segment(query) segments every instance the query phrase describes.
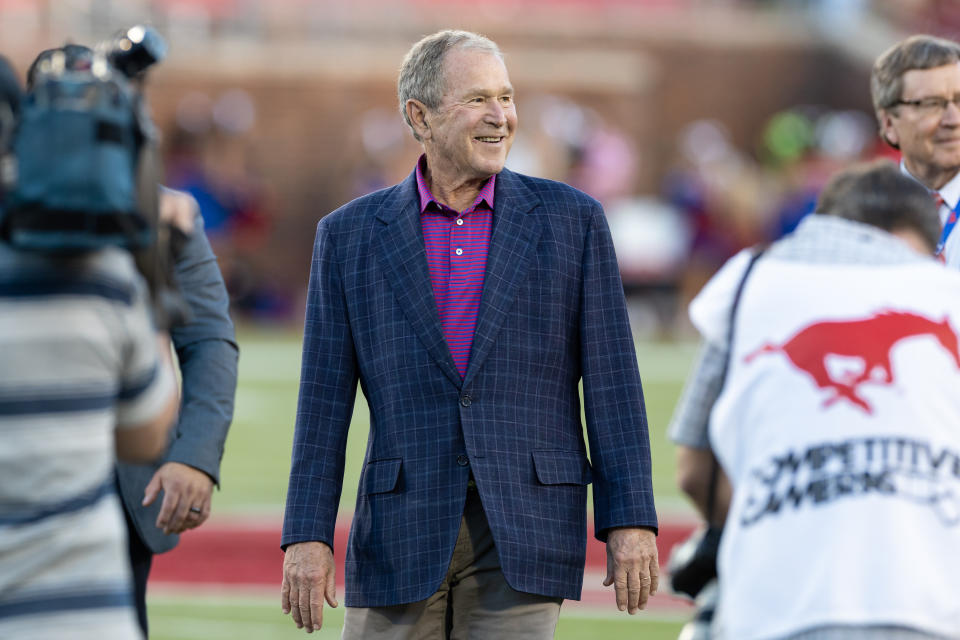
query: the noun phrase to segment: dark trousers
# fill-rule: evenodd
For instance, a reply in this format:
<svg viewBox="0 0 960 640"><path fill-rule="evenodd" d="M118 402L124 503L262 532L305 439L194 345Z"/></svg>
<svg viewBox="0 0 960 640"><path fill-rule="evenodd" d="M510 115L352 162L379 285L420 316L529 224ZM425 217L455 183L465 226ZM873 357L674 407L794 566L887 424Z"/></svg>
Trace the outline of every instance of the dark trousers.
<svg viewBox="0 0 960 640"><path fill-rule="evenodd" d="M146 593L147 583L152 562L153 553L141 539L128 513L124 510L128 530L129 554L133 577L134 593L134 601L136 608L138 621L145 637L149 637L146 601Z"/></svg>

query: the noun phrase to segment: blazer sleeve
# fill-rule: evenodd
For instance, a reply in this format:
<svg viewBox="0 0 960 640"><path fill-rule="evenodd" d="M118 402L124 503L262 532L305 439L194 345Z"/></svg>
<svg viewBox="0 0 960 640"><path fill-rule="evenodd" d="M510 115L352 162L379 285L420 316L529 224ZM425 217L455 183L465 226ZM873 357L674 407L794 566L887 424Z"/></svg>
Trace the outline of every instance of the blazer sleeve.
<svg viewBox="0 0 960 640"><path fill-rule="evenodd" d="M625 299L611 236L603 211L597 203L591 216L583 256L583 288L581 294L581 361L584 404L593 473L593 495L596 538L606 541L608 531L615 527L658 527L653 497L648 427L633 338L627 314Z"/></svg>
<svg viewBox="0 0 960 640"><path fill-rule="evenodd" d="M235 340L234 327L229 315L229 298L214 254L203 229L202 217L197 213L196 226L175 263L175 276L192 314L190 322L171 331L171 338L177 354L182 380L182 398L176 434L165 460L182 463L203 471L219 484L219 472L226 436L232 420L237 382L238 347Z"/></svg>
<svg viewBox="0 0 960 640"><path fill-rule="evenodd" d="M311 266L305 320L300 387L281 547L307 541L321 541L333 548L336 517L342 488L347 434L352 415L358 378L356 359L345 299L341 269L335 258L335 247L327 226L322 219L318 226Z"/></svg>

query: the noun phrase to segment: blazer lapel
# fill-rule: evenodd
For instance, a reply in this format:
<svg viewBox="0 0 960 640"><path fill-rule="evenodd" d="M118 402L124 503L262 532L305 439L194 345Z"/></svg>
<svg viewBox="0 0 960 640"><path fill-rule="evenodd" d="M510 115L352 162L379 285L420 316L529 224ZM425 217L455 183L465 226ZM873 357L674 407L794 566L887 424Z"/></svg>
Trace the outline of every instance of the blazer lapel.
<svg viewBox="0 0 960 640"><path fill-rule="evenodd" d="M446 375L459 389L462 381L444 338L435 301L431 287L420 221L415 173L399 185L394 195L386 200L377 215L382 225L376 232L376 246L379 262L405 315L425 347Z"/></svg>
<svg viewBox="0 0 960 640"><path fill-rule="evenodd" d="M469 363L463 386L467 386L480 368L489 352L517 293L518 288L526 276L541 230L540 222L531 212L540 202L540 198L520 181L511 171L505 169L498 175L494 200L494 222L477 325L472 343Z"/></svg>

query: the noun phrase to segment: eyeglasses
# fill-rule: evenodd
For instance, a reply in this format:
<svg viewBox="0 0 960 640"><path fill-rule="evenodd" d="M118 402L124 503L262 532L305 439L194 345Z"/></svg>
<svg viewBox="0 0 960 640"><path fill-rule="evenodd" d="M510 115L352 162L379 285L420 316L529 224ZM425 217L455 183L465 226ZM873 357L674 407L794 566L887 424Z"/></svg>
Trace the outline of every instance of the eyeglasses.
<svg viewBox="0 0 960 640"><path fill-rule="evenodd" d="M952 98L948 98L940 96L933 96L922 98L915 100L898 100L893 106L903 105L912 107L924 115L942 114L952 102L960 110L960 94L955 94Z"/></svg>

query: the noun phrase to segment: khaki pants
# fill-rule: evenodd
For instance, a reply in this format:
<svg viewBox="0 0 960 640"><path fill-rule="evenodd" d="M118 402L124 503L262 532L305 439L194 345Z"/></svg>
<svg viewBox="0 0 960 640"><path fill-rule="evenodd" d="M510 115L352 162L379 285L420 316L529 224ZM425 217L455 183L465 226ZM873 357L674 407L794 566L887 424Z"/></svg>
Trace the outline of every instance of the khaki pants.
<svg viewBox="0 0 960 640"><path fill-rule="evenodd" d="M409 604L374 608L346 608L342 640L494 640L509 639L544 640L553 638L558 619L562 599L518 592L508 585L501 571L499 558L477 490L469 489L460 529L448 572L437 592L425 600Z"/></svg>

